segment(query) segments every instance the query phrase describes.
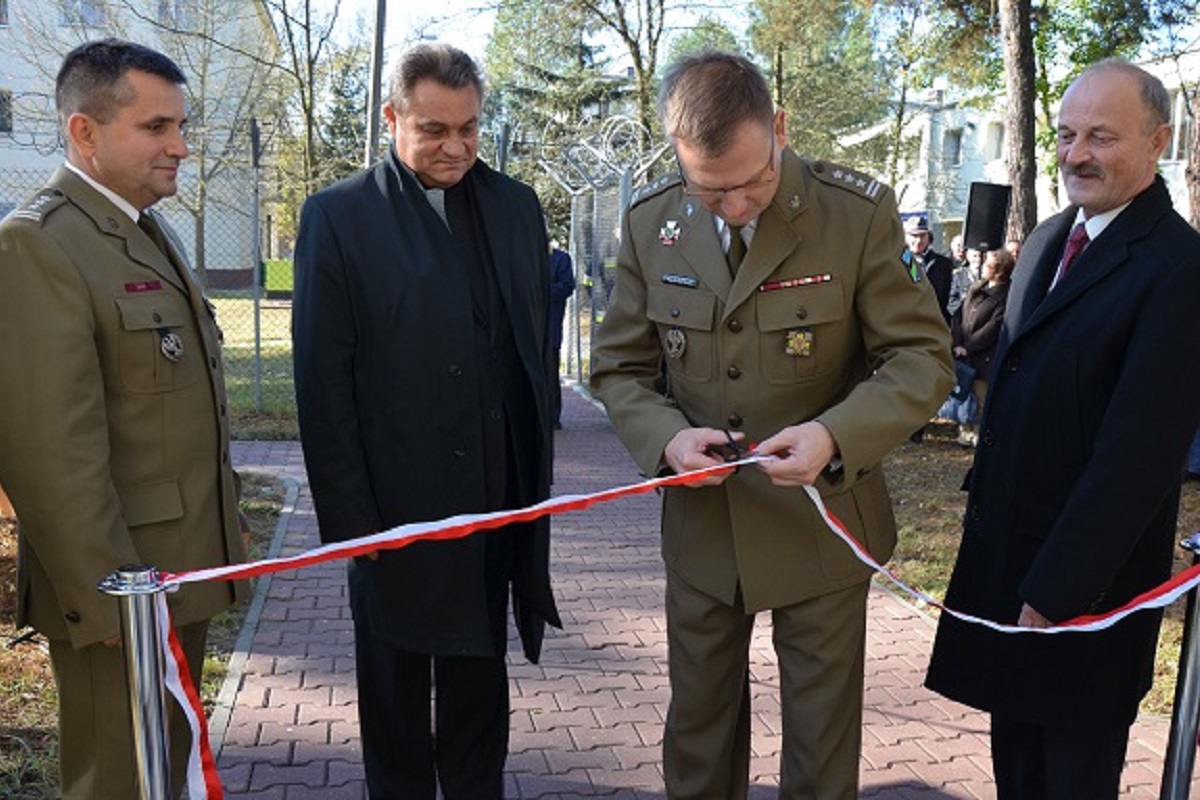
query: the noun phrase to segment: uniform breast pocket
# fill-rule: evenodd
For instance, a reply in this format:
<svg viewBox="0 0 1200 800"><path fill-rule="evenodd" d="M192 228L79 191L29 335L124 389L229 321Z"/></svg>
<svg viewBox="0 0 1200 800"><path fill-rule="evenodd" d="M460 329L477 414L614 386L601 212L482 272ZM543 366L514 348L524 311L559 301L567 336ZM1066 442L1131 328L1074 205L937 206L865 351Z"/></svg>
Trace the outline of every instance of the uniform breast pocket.
<svg viewBox="0 0 1200 800"><path fill-rule="evenodd" d="M647 297L647 317L657 324L669 374L695 381L708 381L713 376L714 349L713 332L716 303L716 297L696 289L668 286L649 286Z"/></svg>
<svg viewBox="0 0 1200 800"><path fill-rule="evenodd" d="M133 297L115 297L121 323L119 338L119 372L121 384L126 390L137 393L156 393L170 391L190 385L197 379L197 366L203 355L190 312L183 300L163 292Z"/></svg>
<svg viewBox="0 0 1200 800"><path fill-rule="evenodd" d="M755 298L759 336L760 362L764 378L771 383L789 383L810 379L821 374L835 364L840 346L837 341L844 316L842 284L835 280L829 283L758 293Z"/></svg>

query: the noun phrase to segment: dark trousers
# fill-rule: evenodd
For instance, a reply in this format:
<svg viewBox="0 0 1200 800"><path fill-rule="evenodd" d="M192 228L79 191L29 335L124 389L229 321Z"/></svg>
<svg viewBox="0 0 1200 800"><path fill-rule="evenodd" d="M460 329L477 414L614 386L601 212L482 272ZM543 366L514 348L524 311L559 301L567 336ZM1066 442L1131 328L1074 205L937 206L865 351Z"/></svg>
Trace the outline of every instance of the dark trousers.
<svg viewBox="0 0 1200 800"><path fill-rule="evenodd" d="M504 655L483 657L433 656L403 651L360 626L356 628L356 665L363 752L368 791L371 800L434 800L439 779L444 800L500 800L503 796L503 769L508 747L509 705L506 665ZM431 715L431 696L436 711Z"/></svg>
<svg viewBox="0 0 1200 800"><path fill-rule="evenodd" d="M1119 793L1121 773L1125 758L1129 733L1129 725L1061 727L1048 727L1032 724L993 714L991 730L993 764L998 800L1115 800Z"/></svg>

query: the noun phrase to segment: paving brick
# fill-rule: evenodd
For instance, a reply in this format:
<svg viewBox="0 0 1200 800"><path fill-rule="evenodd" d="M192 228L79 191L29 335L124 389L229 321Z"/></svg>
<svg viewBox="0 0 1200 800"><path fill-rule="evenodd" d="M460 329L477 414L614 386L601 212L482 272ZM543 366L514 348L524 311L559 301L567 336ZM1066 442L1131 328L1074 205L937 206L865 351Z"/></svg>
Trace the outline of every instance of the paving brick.
<svg viewBox="0 0 1200 800"><path fill-rule="evenodd" d="M548 630L540 665L526 664L510 624L511 734L504 786L507 800L664 800L660 745L669 693L659 533L659 498L649 494L595 507L554 520L551 558L554 587L566 630ZM218 748L219 768L230 800L365 800L354 676L353 639L343 564L328 564L274 575L241 674L230 676L238 688L235 705ZM869 594L860 797L886 800L994 800L986 716L923 689L922 683L935 628L929 615L899 596L876 586ZM555 494L581 493L639 481L638 472L598 409L571 391L564 400L564 429L556 434ZM752 751L748 800L775 798L781 746L779 694L769 615L760 613L751 640ZM237 442L232 450L238 466L285 476L296 483L295 507L283 516L283 553L298 553L318 545L317 527L299 446L294 442ZM1146 715L1134 726L1121 798L1157 798L1168 720Z"/></svg>

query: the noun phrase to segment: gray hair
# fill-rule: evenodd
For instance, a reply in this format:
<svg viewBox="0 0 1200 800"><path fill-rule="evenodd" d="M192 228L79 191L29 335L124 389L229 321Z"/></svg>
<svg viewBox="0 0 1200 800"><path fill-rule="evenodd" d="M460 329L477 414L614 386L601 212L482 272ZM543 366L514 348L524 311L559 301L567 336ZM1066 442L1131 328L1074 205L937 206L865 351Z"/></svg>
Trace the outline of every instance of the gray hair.
<svg viewBox="0 0 1200 800"><path fill-rule="evenodd" d="M1135 79L1138 83L1143 104L1150 117L1149 133L1161 125L1171 123L1171 103L1169 93L1160 79L1143 69L1122 58L1112 57L1097 62L1086 68L1076 80L1085 76L1105 71L1117 71Z"/></svg>
<svg viewBox="0 0 1200 800"><path fill-rule="evenodd" d="M681 57L666 69L659 95L659 111L667 135L673 140L683 140L709 157L720 156L728 148L738 127L746 121L758 122L769 130L776 110L767 81L758 67L741 55L713 50L706 51Z"/></svg>
<svg viewBox="0 0 1200 800"><path fill-rule="evenodd" d="M418 44L405 52L390 75L388 102L397 113L404 115L411 91L419 81L429 79L452 90L474 85L482 102L484 94L484 82L479 68L468 54L445 43Z"/></svg>

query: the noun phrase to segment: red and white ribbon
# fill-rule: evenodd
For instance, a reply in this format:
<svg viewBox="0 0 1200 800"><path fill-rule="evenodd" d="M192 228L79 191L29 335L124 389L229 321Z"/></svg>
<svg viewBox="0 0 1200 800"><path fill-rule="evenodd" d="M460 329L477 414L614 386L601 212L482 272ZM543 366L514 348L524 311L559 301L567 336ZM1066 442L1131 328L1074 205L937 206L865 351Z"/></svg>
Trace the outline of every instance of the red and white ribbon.
<svg viewBox="0 0 1200 800"><path fill-rule="evenodd" d="M223 799L223 789L209 741L206 717L183 650L171 621L165 592L158 592L154 595L157 606L157 619L159 640L162 644L164 659L164 682L167 689L175 698L185 716L192 734L192 744L186 769L187 796L191 798L217 800Z"/></svg>
<svg viewBox="0 0 1200 800"><path fill-rule="evenodd" d="M379 533L322 546L295 555L253 562L178 573L162 573L163 586L171 591L187 583L216 580L236 580L353 557L381 550L398 549L416 541L457 539L478 531L495 529L514 523L531 521L542 516L569 513L626 497L649 493L663 487L694 484L709 476L775 458L753 454L741 460L589 494L559 496L521 509L454 516L438 521L401 525ZM1095 631L1108 628L1136 611L1166 606L1200 584L1200 565L1194 566L1118 608L1100 615L1081 616L1048 628L1031 628L992 621L950 609L929 595L904 583L871 556L840 520L828 510L814 486L803 487L830 530L851 549L859 560L911 596L965 622L983 625L1004 633L1030 633L1051 634ZM167 685L184 709L193 732L193 751L189 759L188 779L189 797L219 800L223 795L208 738L202 707L187 670L187 666L166 616L165 595L159 592L161 606L160 623L167 631L160 631L168 668Z"/></svg>

